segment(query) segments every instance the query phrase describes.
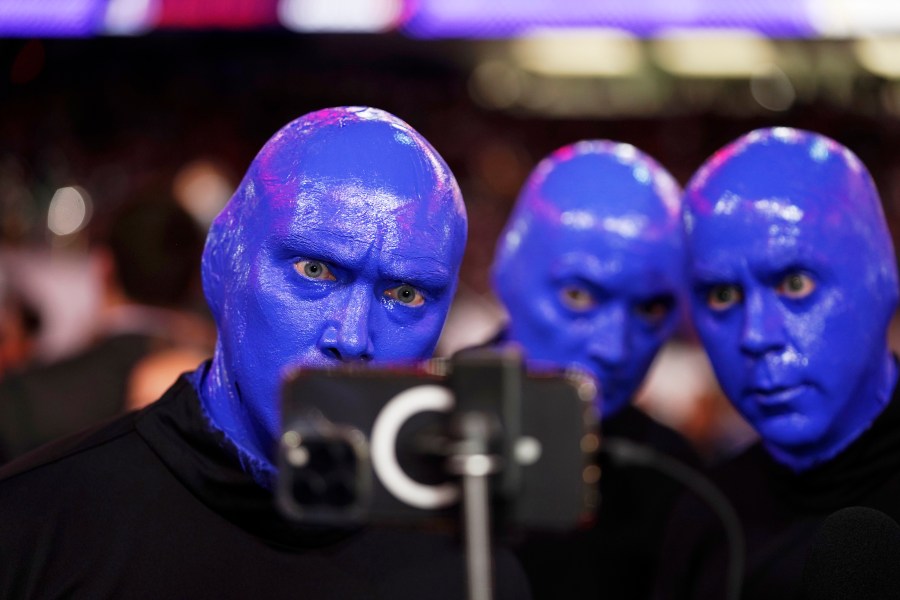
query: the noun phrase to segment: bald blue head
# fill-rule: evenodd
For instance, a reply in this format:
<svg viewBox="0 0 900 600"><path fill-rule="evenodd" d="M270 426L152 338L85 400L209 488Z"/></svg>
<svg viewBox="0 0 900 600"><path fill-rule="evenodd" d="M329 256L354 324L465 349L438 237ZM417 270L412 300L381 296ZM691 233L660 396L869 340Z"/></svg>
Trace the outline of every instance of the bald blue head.
<svg viewBox="0 0 900 600"><path fill-rule="evenodd" d="M657 162L631 145L601 140L582 141L557 150L538 165L526 181L498 244L493 269L494 289L509 314L508 332L510 340L521 345L528 357L561 366L576 365L595 375L602 386L602 415L606 417L616 414L631 400L659 349L677 324L677 305L680 297L683 265L680 220L680 188L668 172Z"/></svg>
<svg viewBox="0 0 900 600"><path fill-rule="evenodd" d="M279 385L287 369L302 366L327 366L349 361L401 361L429 357L436 344L454 293L466 237L466 214L459 188L446 163L424 138L403 121L381 110L358 107L341 107L312 112L286 125L263 146L228 205L211 225L202 262L204 290L220 333L211 369L200 387L205 409L212 420L258 468L270 467L279 425Z"/></svg>
<svg viewBox="0 0 900 600"><path fill-rule="evenodd" d="M825 136L797 129L777 128L753 131L718 151L695 174L685 192L685 217L694 320L723 389L739 411L757 429L771 455L798 471L832 458L867 428L888 402L896 377L894 362L887 347L887 329L898 300L897 262L877 191L865 166L851 151Z"/></svg>

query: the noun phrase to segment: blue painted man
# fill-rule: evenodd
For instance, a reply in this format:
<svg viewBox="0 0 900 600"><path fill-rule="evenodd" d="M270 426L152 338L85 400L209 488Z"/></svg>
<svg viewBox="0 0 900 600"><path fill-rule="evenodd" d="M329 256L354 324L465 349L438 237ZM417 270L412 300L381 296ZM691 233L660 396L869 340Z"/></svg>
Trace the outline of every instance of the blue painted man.
<svg viewBox="0 0 900 600"><path fill-rule="evenodd" d="M342 109L317 112L284 127L260 152L230 203L213 223L204 253L202 271L205 291L220 334L211 366L192 379L211 422L226 434L252 468L271 473L275 438L278 430L278 386L285 369L294 366L327 366L350 361L397 361L429 357L437 343L455 288L466 235L466 216L458 186L447 167L429 144L408 126L373 109Z"/></svg>
<svg viewBox="0 0 900 600"><path fill-rule="evenodd" d="M205 290L220 334L213 359L176 383L157 403L83 436L43 450L7 467L0 482L0 598L47 597L383 598L462 597L462 565L452 540L428 535L371 529L359 531L314 530L288 522L275 509L271 491L273 451L279 428L278 404L280 379L291 367L332 365L348 361L412 360L431 355L453 295L466 235L466 216L458 186L442 158L414 129L390 114L369 108L334 108L311 113L288 124L266 143L208 235L202 267ZM513 598L528 595L510 557L498 554L498 596Z"/></svg>
<svg viewBox="0 0 900 600"><path fill-rule="evenodd" d="M683 256L680 222L680 187L658 162L629 144L598 140L578 142L555 151L535 168L526 182L498 244L493 270L494 288L510 318L499 340L519 345L532 363L578 367L596 376L601 388L599 408L605 434L625 437L686 458L693 454L677 435L629 405L660 348L673 332L679 320L679 303L683 298ZM535 539L522 552L538 597L586 597L639 598L647 594L661 528L677 488L651 472L626 472L605 464L601 486L602 504L597 527L567 540Z"/></svg>
<svg viewBox="0 0 900 600"><path fill-rule="evenodd" d="M651 158L630 145L605 141L584 141L557 150L538 165L525 184L499 242L493 269L494 287L509 316L505 338L522 346L529 358L564 366L573 364L593 374L602 386L601 418L611 418L628 406L661 345L668 339L678 321L677 305L682 283L682 248L680 232L680 188L670 174Z"/></svg>
<svg viewBox="0 0 900 600"><path fill-rule="evenodd" d="M744 523L748 554L744 598L797 598L803 564L817 526L827 514L850 505L864 505L900 517L900 402L894 400L898 364L888 347L887 330L898 301L897 267L893 247L876 188L866 168L850 150L823 135L785 127L753 131L718 151L695 174L686 190L684 215L694 320L719 382L733 405L758 432L761 442L722 467L715 476ZM667 598L706 598L720 596L724 551L714 543L719 535L717 525L698 507L687 503L670 526L673 542L667 565L669 579L661 582Z"/></svg>

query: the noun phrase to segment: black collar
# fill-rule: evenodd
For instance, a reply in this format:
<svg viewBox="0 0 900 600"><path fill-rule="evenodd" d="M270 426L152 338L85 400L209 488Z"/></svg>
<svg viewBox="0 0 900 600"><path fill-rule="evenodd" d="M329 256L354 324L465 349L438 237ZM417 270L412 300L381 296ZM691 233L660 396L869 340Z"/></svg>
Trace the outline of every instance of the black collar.
<svg viewBox="0 0 900 600"><path fill-rule="evenodd" d="M158 401L142 411L136 419L136 427L139 434L188 490L211 509L236 525L274 546L298 551L335 542L356 531L300 525L288 520L277 510L273 493L257 484L251 476L242 470L236 449L221 432L211 426L200 405L199 398L189 380L190 375L183 375Z"/></svg>

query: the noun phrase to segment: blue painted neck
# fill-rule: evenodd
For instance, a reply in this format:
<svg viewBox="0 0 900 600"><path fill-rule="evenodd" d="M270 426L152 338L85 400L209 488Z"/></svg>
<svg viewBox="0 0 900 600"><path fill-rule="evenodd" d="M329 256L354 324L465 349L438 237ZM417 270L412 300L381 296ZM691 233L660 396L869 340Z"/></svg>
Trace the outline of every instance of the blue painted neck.
<svg viewBox="0 0 900 600"><path fill-rule="evenodd" d="M228 375L228 370L223 363L218 345L212 360L192 373L191 382L200 399L201 406L211 425L228 439L236 449L242 469L249 474L263 487L271 490L277 470L273 461L275 440L268 436L263 427L254 428L241 399L239 389ZM246 418L238 418L243 414Z"/></svg>

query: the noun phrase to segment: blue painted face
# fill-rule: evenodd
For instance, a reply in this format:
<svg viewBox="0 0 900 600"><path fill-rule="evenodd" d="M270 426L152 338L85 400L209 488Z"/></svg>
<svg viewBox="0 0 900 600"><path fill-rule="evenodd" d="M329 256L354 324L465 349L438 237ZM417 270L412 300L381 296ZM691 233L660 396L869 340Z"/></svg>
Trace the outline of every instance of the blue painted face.
<svg viewBox="0 0 900 600"><path fill-rule="evenodd" d="M263 147L231 201L215 221L209 235L203 261L204 286L220 335L210 371L200 386L204 406L213 423L235 443L255 469L270 470L274 442L279 429L279 386L286 369L298 366L329 366L348 361L396 361L426 358L433 352L453 296L466 236L466 216L458 186L443 160L417 132L392 115L370 108L334 108L311 113L285 126Z"/></svg>
<svg viewBox="0 0 900 600"><path fill-rule="evenodd" d="M780 128L754 131L719 151L695 174L685 194L685 216L695 323L723 390L743 416L757 429L772 457L798 471L835 456L869 426L888 401L897 375L887 344L887 328L898 297L895 257L877 193L865 167L850 151L828 138L804 131Z"/></svg>
<svg viewBox="0 0 900 600"><path fill-rule="evenodd" d="M602 386L601 414L605 418L617 413L630 402L661 345L671 334L678 320L677 302L682 295L683 265L680 219L680 191L675 181L659 164L630 145L603 141L584 141L560 149L539 164L526 183L498 245L493 273L495 289L510 317L508 332L510 340L521 345L527 357L562 366L576 365L595 375Z"/></svg>

